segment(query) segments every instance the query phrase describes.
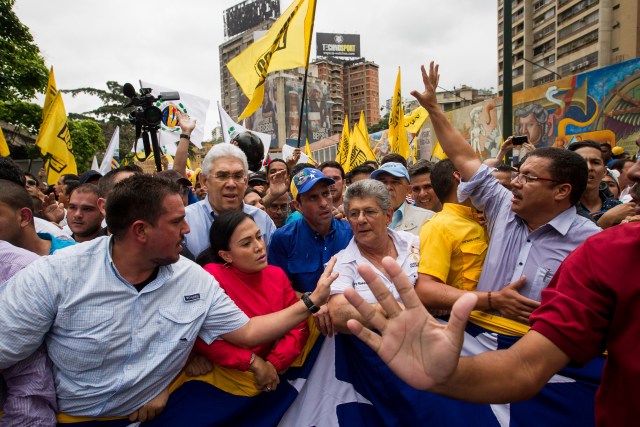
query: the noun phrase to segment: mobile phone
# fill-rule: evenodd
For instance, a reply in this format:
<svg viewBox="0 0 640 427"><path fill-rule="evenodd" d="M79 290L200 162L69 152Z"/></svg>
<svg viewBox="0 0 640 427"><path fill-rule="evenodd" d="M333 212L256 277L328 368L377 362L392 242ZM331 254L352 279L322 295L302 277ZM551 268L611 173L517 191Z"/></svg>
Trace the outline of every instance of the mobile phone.
<svg viewBox="0 0 640 427"><path fill-rule="evenodd" d="M521 135L523 136L514 136L512 139L512 145L516 146L520 146L528 142L528 137L525 135Z"/></svg>

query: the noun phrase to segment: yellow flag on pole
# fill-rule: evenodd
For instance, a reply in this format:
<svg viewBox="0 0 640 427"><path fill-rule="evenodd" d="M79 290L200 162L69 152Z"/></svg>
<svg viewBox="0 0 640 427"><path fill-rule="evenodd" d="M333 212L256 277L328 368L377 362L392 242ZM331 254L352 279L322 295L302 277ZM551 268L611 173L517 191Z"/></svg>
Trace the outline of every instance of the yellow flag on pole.
<svg viewBox="0 0 640 427"><path fill-rule="evenodd" d="M54 98L58 93L55 80L53 66L50 68L50 72L47 87L45 93L45 99L43 109L42 120L44 121L48 114L51 107L52 102Z"/></svg>
<svg viewBox="0 0 640 427"><path fill-rule="evenodd" d="M40 128L36 144L40 149L42 154L47 156L45 167L47 171L47 184L54 185L62 174L77 174L77 169L72 146L68 125L67 117L62 98L59 92L53 98L49 107L49 111Z"/></svg>
<svg viewBox="0 0 640 427"><path fill-rule="evenodd" d="M404 116L404 126L406 131L412 134L417 134L429 115L424 107L420 106L408 114Z"/></svg>
<svg viewBox="0 0 640 427"><path fill-rule="evenodd" d="M446 154L442 148L439 142L438 141L434 147L432 154L432 158L435 157L440 160L443 160L447 158Z"/></svg>
<svg viewBox="0 0 640 427"><path fill-rule="evenodd" d="M346 166L348 152L349 142L349 124L348 115L345 115L343 128L340 141L337 147L336 162L340 163L344 170Z"/></svg>
<svg viewBox="0 0 640 427"><path fill-rule="evenodd" d="M312 155L312 154L308 140L308 138L307 137L306 142L304 152L309 158L312 162L314 164L316 164L316 162Z"/></svg>
<svg viewBox="0 0 640 427"><path fill-rule="evenodd" d="M366 129L366 124L363 113L361 113L361 117L359 123L354 128L349 143L349 147L347 168L344 168L345 172L350 171L354 168L362 164L368 160L377 160L371 148L368 139L368 132ZM365 133L363 133L362 126L364 124Z"/></svg>
<svg viewBox="0 0 640 427"><path fill-rule="evenodd" d="M270 28L265 35L253 43L237 56L227 63L227 67L229 71L240 86L243 92L249 99L249 103L238 119L238 121L251 115L262 105L264 94L264 84L267 74L271 72L299 67L307 67L316 5L316 0L295 0Z"/></svg>
<svg viewBox="0 0 640 427"><path fill-rule="evenodd" d="M10 154L9 148L3 133L2 129L0 127L0 157L8 157Z"/></svg>
<svg viewBox="0 0 640 427"><path fill-rule="evenodd" d="M411 154L406 133L404 126L404 114L402 102L401 87L401 72L399 67L398 72L389 118L389 128L388 135L390 146L390 151L401 155L407 160Z"/></svg>

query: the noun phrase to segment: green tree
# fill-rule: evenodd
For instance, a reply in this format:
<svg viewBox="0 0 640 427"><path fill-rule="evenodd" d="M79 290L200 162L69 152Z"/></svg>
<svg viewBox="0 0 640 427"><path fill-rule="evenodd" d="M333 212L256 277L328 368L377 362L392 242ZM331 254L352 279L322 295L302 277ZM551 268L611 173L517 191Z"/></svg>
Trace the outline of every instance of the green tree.
<svg viewBox="0 0 640 427"><path fill-rule="evenodd" d="M94 155L106 149L105 144L105 138L103 137L102 130L98 123L94 120L89 119L87 120L68 120L70 134L73 145L73 150L78 170L81 173L89 169Z"/></svg>
<svg viewBox="0 0 640 427"><path fill-rule="evenodd" d="M46 86L48 78L48 71L43 58L27 26L21 23L17 16L13 11L15 0L0 0L0 101L13 102L18 100L29 101L35 97L36 92L42 92Z"/></svg>
<svg viewBox="0 0 640 427"><path fill-rule="evenodd" d="M378 123L373 125L368 128L368 132L371 134L380 131L385 130L389 128L389 113L386 114L386 115L382 117Z"/></svg>
<svg viewBox="0 0 640 427"><path fill-rule="evenodd" d="M130 152L132 146L135 138L135 128L128 120L128 111L123 108L130 100L123 93L122 89L123 85L115 81L106 81L107 90L89 87L67 90L63 90L64 93L68 93L75 97L79 94L89 95L98 97L102 101L102 105L93 110L79 114L69 113L69 119L80 120L85 120L89 119L93 120L100 126L104 140L109 140L118 125L120 128L120 159L126 164L129 159L133 156Z"/></svg>

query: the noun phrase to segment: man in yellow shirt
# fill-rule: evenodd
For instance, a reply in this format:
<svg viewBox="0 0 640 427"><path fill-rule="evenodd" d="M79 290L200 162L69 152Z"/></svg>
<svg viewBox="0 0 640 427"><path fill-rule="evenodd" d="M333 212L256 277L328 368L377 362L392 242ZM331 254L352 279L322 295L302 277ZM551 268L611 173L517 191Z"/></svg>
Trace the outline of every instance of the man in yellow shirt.
<svg viewBox="0 0 640 427"><path fill-rule="evenodd" d="M420 231L420 251L419 276L415 289L424 305L432 309L451 309L442 300L442 295L447 293L447 287L452 286L461 290L472 291L476 289L488 247L488 239L486 231L474 218L469 199L462 203L458 203L457 190L461 177L450 160L445 159L434 165L431 175L431 180L436 194L443 205L442 210L424 224Z"/></svg>

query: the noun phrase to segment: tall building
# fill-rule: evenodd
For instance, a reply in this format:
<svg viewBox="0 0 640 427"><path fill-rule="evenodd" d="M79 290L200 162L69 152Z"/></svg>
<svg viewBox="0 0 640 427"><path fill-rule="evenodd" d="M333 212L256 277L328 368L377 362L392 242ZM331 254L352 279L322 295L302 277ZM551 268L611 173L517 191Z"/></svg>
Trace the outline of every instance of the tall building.
<svg viewBox="0 0 640 427"><path fill-rule="evenodd" d="M513 92L549 82L594 68L601 67L628 60L640 56L640 7L637 0L512 0L512 62ZM501 93L503 80L503 50L504 46L503 23L504 13L503 0L498 0L498 33L499 89Z"/></svg>
<svg viewBox="0 0 640 427"><path fill-rule="evenodd" d="M380 121L380 111L378 65L363 58L352 60L344 60L333 57L316 59L313 64L317 66L319 79L328 81L331 101L333 102L331 109L332 129L334 133L341 133L343 126L345 113L349 116L352 125L359 120L360 112L364 111L368 127Z"/></svg>

